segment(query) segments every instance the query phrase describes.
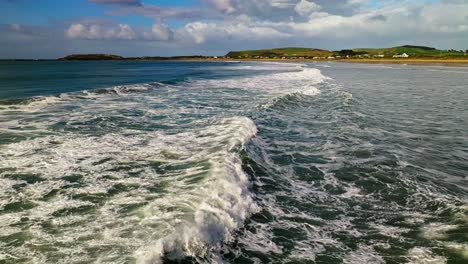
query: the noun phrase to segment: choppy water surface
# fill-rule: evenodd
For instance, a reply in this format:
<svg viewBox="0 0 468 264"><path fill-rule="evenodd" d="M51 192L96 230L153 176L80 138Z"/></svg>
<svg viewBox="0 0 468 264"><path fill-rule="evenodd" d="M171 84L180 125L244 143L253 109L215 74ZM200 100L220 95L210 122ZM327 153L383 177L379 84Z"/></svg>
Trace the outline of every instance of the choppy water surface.
<svg viewBox="0 0 468 264"><path fill-rule="evenodd" d="M468 69L455 67L359 65L333 64L104 62L65 63L0 63L0 218L0 263L252 263L467 263L468 255Z"/></svg>

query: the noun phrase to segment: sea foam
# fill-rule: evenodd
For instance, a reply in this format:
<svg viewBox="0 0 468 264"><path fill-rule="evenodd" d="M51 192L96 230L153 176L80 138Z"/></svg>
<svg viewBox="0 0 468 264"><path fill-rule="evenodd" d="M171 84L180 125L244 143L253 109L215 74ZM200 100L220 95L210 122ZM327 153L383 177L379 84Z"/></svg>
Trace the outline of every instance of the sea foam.
<svg viewBox="0 0 468 264"><path fill-rule="evenodd" d="M242 168L241 152L258 131L254 122L237 111L224 109L225 113L213 116L212 112L221 109L215 107L218 93L227 87L232 94L223 93L224 98L255 94L268 101L275 97L290 94L312 96L319 93L315 85L328 79L317 70L300 65L272 64L257 66L261 70L272 69L270 73L246 77L186 82L170 86L158 83L130 85L36 98L29 103L10 106L1 110L0 130L11 135L11 140L1 146L0 161L2 188L0 192L1 208L6 212L0 215L0 223L4 226L16 226L26 219L31 226L27 232L28 243L44 245L63 256L70 262L77 259L88 261L98 260L104 263L126 262L130 256L137 263L160 263L164 258L177 259L191 257L203 260L214 259L224 244L233 241L233 233L243 225L246 219L258 209L250 189L251 183ZM38 263L65 261L55 255L33 250L24 245L6 249L13 256L24 256ZM6 229L7 235L23 236L21 229Z"/></svg>
<svg viewBox="0 0 468 264"><path fill-rule="evenodd" d="M231 232L240 227L248 216L257 210L249 189L250 183L247 176L243 171L239 153L243 147L256 133L256 127L252 120L244 117L234 117L216 121L201 128L176 134L167 134L156 132L127 131L91 137L77 134L65 134L42 137L7 145L2 149L0 167L5 168L14 168L14 173L2 173L9 181L4 180L0 197L9 204L27 201L34 204L34 209L0 216L0 223L5 224L18 221L26 214L37 223L53 219L52 226L62 230L52 238L46 229L37 226L31 230L32 243L44 243L61 240L65 244L85 236L97 237L74 248L85 251L94 244L118 244L132 250L139 263L159 263L162 256L179 259L186 256L201 257L211 255L225 242L231 240ZM20 195L6 198L26 179L24 175L33 175L38 179L23 187ZM93 196L105 198L105 203L101 205L94 203ZM57 195L45 200L53 190L58 190ZM26 248L16 249L17 253L26 254ZM160 185L161 190L155 193L150 191ZM81 186L77 189L66 187L74 185ZM71 251L66 253L72 256L77 254ZM84 200L72 197L89 197ZM123 208L136 208L130 211Z"/></svg>

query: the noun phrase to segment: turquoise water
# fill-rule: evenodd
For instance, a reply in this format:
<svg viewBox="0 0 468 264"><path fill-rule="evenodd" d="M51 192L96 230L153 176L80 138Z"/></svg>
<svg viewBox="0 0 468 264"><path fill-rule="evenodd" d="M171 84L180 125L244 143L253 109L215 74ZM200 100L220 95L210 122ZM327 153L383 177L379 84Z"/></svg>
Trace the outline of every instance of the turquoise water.
<svg viewBox="0 0 468 264"><path fill-rule="evenodd" d="M466 263L468 259L468 69L457 67L341 64L336 63L172 62L0 62L0 263L430 263Z"/></svg>

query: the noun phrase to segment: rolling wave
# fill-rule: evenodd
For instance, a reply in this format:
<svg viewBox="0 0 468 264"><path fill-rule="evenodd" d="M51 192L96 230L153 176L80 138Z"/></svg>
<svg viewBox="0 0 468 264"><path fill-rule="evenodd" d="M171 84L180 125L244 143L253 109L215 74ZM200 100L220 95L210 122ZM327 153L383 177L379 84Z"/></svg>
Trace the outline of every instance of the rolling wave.
<svg viewBox="0 0 468 264"><path fill-rule="evenodd" d="M0 223L10 225L21 222L27 214L27 222L36 226L28 235L29 242L49 245L51 249L59 247L55 244L61 242L65 247L60 250L61 254L92 260L94 255L87 254L81 255L80 251L88 252L95 244L113 245L130 255L134 254L137 261L143 263L159 263L164 255L169 258L194 257L204 257L220 246L221 242L230 240L232 231L240 227L248 216L257 210L249 190L249 181L242 169L238 153L256 133L256 127L249 118L235 117L216 121L200 129L170 135L157 132L126 131L94 137L70 133L26 140L3 147L0 156L2 172L2 187L0 195L2 201L7 201L0 216ZM27 247L10 249L17 254L26 255L41 263L40 257L29 251ZM14 228L2 235L20 235L23 231L19 228ZM104 248L100 253L105 255L110 253ZM112 260L103 257L104 262ZM10 193L19 193L12 197ZM76 245L74 241L82 241Z"/></svg>
<svg viewBox="0 0 468 264"><path fill-rule="evenodd" d="M138 263L160 263L167 259L193 258L199 262L214 261L226 243L234 241L235 232L243 226L246 219L260 210L255 202L249 178L242 168L241 153L257 132L256 124L241 109L258 100L257 96L268 102L279 96L314 95L320 93L314 85L327 79L317 70L298 65L267 64L259 67L276 69L271 74L214 80L198 80L173 84L152 83L120 86L58 95L9 101L2 104L0 111L0 128L3 140L0 146L0 181L3 186L0 190L0 223L11 228L2 229L0 236L16 238L24 242L6 247L12 256L24 256L36 263L99 259L103 263L134 261ZM220 95L227 99L245 98L236 109L217 101ZM41 250L30 250L29 244L41 245ZM32 228L21 229L22 224ZM278 74L278 67L285 71Z"/></svg>

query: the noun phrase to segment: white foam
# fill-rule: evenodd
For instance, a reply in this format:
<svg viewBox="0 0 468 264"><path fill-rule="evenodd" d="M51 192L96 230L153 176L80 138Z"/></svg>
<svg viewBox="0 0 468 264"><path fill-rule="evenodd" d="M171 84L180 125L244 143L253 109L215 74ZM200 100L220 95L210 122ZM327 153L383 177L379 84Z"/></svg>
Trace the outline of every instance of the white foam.
<svg viewBox="0 0 468 264"><path fill-rule="evenodd" d="M447 259L445 257L441 256L434 255L430 249L419 247L415 247L409 251L407 256L409 260L408 263L415 264L440 264L447 263Z"/></svg>
<svg viewBox="0 0 468 264"><path fill-rule="evenodd" d="M451 73L455 73L468 74L468 70L460 71L453 70L443 69L426 69L426 71L435 72Z"/></svg>
<svg viewBox="0 0 468 264"><path fill-rule="evenodd" d="M355 186L346 186L344 187L346 191L346 192L340 195L344 198L354 198L362 195L360 194L361 190Z"/></svg>
<svg viewBox="0 0 468 264"><path fill-rule="evenodd" d="M237 65L221 66L209 66L205 68L209 69L213 69L220 70L218 69L229 70L243 70L250 71L248 70L261 71L277 71L275 72L284 71L289 71L300 70L307 65L304 64L294 63L269 62L253 63L246 62L248 63L243 63L239 62Z"/></svg>
<svg viewBox="0 0 468 264"><path fill-rule="evenodd" d="M102 92L94 91L50 97L12 110L1 110L1 114L8 117L0 126L8 132L10 127L27 123L46 133L2 146L0 154L0 167L17 168L16 173L38 175L42 180L22 187L19 194L14 186L25 182L19 179L1 178L0 201L2 207L11 202L30 201L35 203L34 209L0 215L0 225L14 225L27 215L34 224L29 230L31 237L28 243L37 244L64 243L58 250L71 261L76 256L88 261L94 260L86 252L105 246L116 248L99 254L98 261L109 262L117 255L118 261L133 255L139 263L158 263L165 254L170 258L210 256L220 248L223 242L231 242L233 232L243 225L246 218L258 209L249 190L250 183L242 168L239 151L256 133L256 126L249 118L237 117L206 119L168 131L140 131L122 128L108 129L101 133L84 133L80 129L101 129L94 121L121 116L120 109L140 109L145 117L133 116L127 122L144 123L152 116L166 115L170 118L163 125L177 125L177 115L192 114L194 109L173 104L171 100L186 93L170 93L170 89L182 89L183 85L176 87L166 87L169 99L154 93L150 96L139 93L152 90L151 84L110 88ZM314 96L321 92L314 86L328 79L320 71L297 64L272 64L257 66L287 72L221 80L195 81L188 85L196 91L212 92L219 88L232 88L253 91L265 100L294 93L307 96ZM256 249L266 247L265 252L282 252L282 248L271 241L269 227L265 226L244 241ZM305 244L295 254L302 255L309 246L317 252L323 250L323 244L343 246L336 240L324 234L316 234L313 226L298 226L306 229L309 242L319 238L322 244ZM106 194L118 185L128 188L107 198L102 206L73 197ZM10 249L12 255L31 257L37 264L49 261L46 257L35 255L26 245ZM63 176L81 175L80 183L69 183ZM59 215L66 210L78 210L89 207L89 212ZM49 128L61 122L67 122L66 129L55 131ZM46 201L42 200L51 190L61 190ZM350 228L341 222L330 224L337 229ZM299 191L310 194L309 186L303 185ZM150 189L159 186L163 190L151 193ZM52 235L42 224L57 232ZM148 106L147 103L157 103L157 107ZM116 123L103 122L103 126ZM4 231L9 234L15 229Z"/></svg>
<svg viewBox="0 0 468 264"><path fill-rule="evenodd" d="M177 197L172 197L171 204L185 203L190 202L189 206L193 211L193 218L187 219L177 217L177 224L174 231L150 245L139 250L136 254L139 263L160 263L163 255L168 252L169 257L176 258L187 256L199 257L208 255L212 249L221 247L221 242L226 242L232 239L231 232L240 227L248 216L257 209L248 191L249 181L241 167L241 162L235 154L225 154L221 157L217 157L212 160L213 167L210 172L209 182L204 185L199 186L195 193L189 194L195 196L199 193L204 193L201 199L181 199ZM229 139L228 149L232 150L237 146L245 144L257 132L253 122L247 119L237 119L232 122L243 127L243 128L235 132L235 136ZM161 211L160 204L155 204L147 207L143 212L151 223L153 216L159 217ZM219 128L213 128L207 133L219 133Z"/></svg>
<svg viewBox="0 0 468 264"><path fill-rule="evenodd" d="M381 234L388 237L398 238L397 239L402 237L401 235L410 231L410 229L392 226L390 226L379 224L371 224L370 226L378 230L380 234Z"/></svg>
<svg viewBox="0 0 468 264"><path fill-rule="evenodd" d="M60 216L54 217L51 224L57 228L62 227L62 233L52 237L39 226L31 227L32 242L46 243L52 241L67 243L85 235L101 234L102 238L91 241L95 243L126 246L134 250L136 257L140 263L157 262L166 253L175 258L185 256L202 256L221 246L222 242L232 239L231 233L242 225L245 219L257 209L249 191L250 182L243 171L238 152L256 133L255 124L248 118L234 117L207 124L202 128L174 134L165 134L158 132L125 131L98 136L89 137L79 134L65 133L27 140L4 146L0 155L0 167L18 168L15 173L38 174L44 181L29 185L22 189L21 196L15 196L13 202L27 199L36 202L36 207L27 214L37 222L44 221L60 210L93 206L93 203L69 199L70 195L105 193L118 183L136 187L135 191L129 190L116 195L103 206L97 209L98 218L94 220L90 214ZM149 165L155 162L173 165L194 164L177 170L170 170L164 178ZM72 174L82 175L83 186L78 189L62 188L69 184L61 178ZM149 203L134 214L123 216L118 213L119 208L140 204ZM11 215L17 222L26 212L2 215L0 222L2 226L12 223ZM9 187L0 189L0 197L3 202L12 190L11 185L22 181L3 180ZM145 191L146 186L164 184L167 190L163 193L150 194ZM63 193L49 201L40 202L41 198L54 188L61 189ZM113 170L128 163L136 169ZM90 245L74 245L75 250L83 251ZM122 237L129 228L133 230L131 236ZM139 173L139 177L128 177L129 172ZM108 175L112 180L103 179L102 175ZM197 183L190 182L195 178L199 178ZM26 247L17 252L25 253ZM67 252L70 257L77 253Z"/></svg>
<svg viewBox="0 0 468 264"><path fill-rule="evenodd" d="M430 224L422 228L422 235L424 238L433 240L436 239L443 239L447 237L447 236L446 232L457 228L459 226L455 225L451 225L440 223L430 223Z"/></svg>
<svg viewBox="0 0 468 264"><path fill-rule="evenodd" d="M358 250L350 252L343 260L343 263L348 264L359 264L363 263L376 264L381 264L385 263L384 259L374 251L372 247L366 246L360 246Z"/></svg>
<svg viewBox="0 0 468 264"><path fill-rule="evenodd" d="M235 78L220 80L210 80L196 81L194 85L200 85L206 87L221 87L246 89L264 92L275 95L281 95L300 92L301 93L314 95L318 93L318 89L314 86L327 80L329 80L329 78L323 75L318 69L312 68L300 67L297 65L290 65L285 69L289 69L289 71L279 73L259 75L252 77ZM259 68L263 66L255 66Z"/></svg>

